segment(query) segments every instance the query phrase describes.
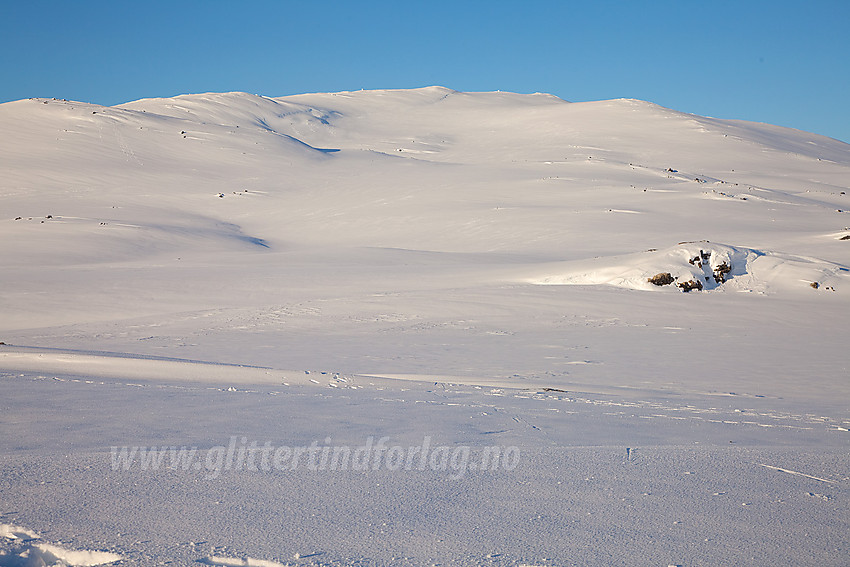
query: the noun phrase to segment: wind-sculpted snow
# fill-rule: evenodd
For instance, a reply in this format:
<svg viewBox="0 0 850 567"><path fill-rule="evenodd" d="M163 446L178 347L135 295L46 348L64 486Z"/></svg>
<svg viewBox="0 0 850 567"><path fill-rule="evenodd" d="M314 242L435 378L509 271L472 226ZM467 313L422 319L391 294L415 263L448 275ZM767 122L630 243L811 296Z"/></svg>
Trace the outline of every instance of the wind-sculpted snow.
<svg viewBox="0 0 850 567"><path fill-rule="evenodd" d="M5 538L0 541L0 566L5 567L89 567L110 564L123 559L120 555L111 552L84 550L72 550L56 545L41 542L41 538L32 530L9 524L0 524L0 537Z"/></svg>

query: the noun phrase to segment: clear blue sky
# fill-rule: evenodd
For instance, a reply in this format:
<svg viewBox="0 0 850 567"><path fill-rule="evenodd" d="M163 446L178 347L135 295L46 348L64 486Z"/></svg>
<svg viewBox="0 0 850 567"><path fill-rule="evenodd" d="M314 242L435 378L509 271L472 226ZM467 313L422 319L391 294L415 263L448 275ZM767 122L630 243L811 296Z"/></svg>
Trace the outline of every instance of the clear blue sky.
<svg viewBox="0 0 850 567"><path fill-rule="evenodd" d="M768 122L815 132L850 142L850 0L824 0L534 1L465 0L377 1L144 1L0 1L0 102L32 97L58 97L110 105L142 98L202 92L244 91L272 96L311 92L441 85L463 91L549 92L572 102L625 97L647 100L682 111L718 117Z"/></svg>

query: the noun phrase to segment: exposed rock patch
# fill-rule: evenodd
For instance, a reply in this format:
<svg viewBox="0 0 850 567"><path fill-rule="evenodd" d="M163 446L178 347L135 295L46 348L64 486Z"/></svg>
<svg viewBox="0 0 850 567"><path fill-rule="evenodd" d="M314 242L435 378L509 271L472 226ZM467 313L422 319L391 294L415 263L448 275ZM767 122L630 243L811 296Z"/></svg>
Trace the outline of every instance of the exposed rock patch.
<svg viewBox="0 0 850 567"><path fill-rule="evenodd" d="M566 262L561 265L560 273L542 275L530 280L534 283L547 285L610 285L632 289L655 290L660 292L723 291L767 293L812 287L819 290L840 291L838 286L844 281L850 281L850 267L810 257L795 256L780 252L764 251L715 243L703 240L683 242L669 248L608 257ZM817 288L811 282L817 282Z"/></svg>
<svg viewBox="0 0 850 567"><path fill-rule="evenodd" d="M663 286L671 284L676 280L669 272L662 272L664 273L659 273L652 277L648 278L648 282L653 284L657 286Z"/></svg>
<svg viewBox="0 0 850 567"><path fill-rule="evenodd" d="M693 290L703 291L703 284L697 280L688 280L690 281L680 282L676 285L684 292L689 292Z"/></svg>

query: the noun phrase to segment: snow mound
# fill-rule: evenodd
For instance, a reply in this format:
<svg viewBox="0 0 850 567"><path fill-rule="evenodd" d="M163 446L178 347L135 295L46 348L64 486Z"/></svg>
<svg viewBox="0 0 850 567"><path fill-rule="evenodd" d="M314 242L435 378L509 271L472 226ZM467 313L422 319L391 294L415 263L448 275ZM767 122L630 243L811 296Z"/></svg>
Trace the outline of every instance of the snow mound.
<svg viewBox="0 0 850 567"><path fill-rule="evenodd" d="M4 346L0 356L0 369L7 371L30 372L59 375L68 375L135 380L160 380L186 382L218 382L234 384L275 384L286 383L309 384L313 383L303 371L282 370L260 367L225 364L207 363L199 361L150 357L130 357L104 353L83 353L50 349ZM0 535L5 534L0 527Z"/></svg>
<svg viewBox="0 0 850 567"><path fill-rule="evenodd" d="M7 524L0 524L0 534L6 541L0 540L0 567L42 567L46 566L61 567L87 567L112 563L121 559L120 555L108 552L87 550L71 550L51 544L33 542L40 538L35 532L18 526Z"/></svg>
<svg viewBox="0 0 850 567"><path fill-rule="evenodd" d="M19 539L23 540L30 539L37 539L39 536L33 531L26 528L10 524L0 524L0 537L11 539Z"/></svg>
<svg viewBox="0 0 850 567"><path fill-rule="evenodd" d="M850 277L850 268L820 259L701 241L681 243L662 250L652 249L643 252L560 263L550 266L549 273L529 279L531 283L542 285L606 285L639 290L656 291L716 291L764 292L790 289L836 291L836 286Z"/></svg>

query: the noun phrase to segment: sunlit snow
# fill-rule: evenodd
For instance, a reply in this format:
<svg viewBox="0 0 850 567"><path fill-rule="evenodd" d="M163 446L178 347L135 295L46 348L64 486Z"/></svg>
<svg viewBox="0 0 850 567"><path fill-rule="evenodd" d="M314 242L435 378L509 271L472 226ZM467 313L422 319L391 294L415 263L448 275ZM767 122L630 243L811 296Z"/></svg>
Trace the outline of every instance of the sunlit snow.
<svg viewBox="0 0 850 567"><path fill-rule="evenodd" d="M107 107L56 99L30 99L0 105L0 460L0 565L186 564L231 565L791 565L842 565L849 555L850 379L846 341L850 324L850 145L826 137L769 125L700 117L633 100L570 103L547 94L467 93L433 88L312 94L273 98L243 93L184 95ZM430 465L311 470L295 464L300 448L365 447L386 437L386 457L432 450ZM115 468L113 447L195 448L206 457L189 466ZM207 475L212 454L252 444L285 453L291 466L231 466ZM517 467L476 471L474 457L490 447L518 449ZM452 464L464 447L472 455L461 471Z"/></svg>

